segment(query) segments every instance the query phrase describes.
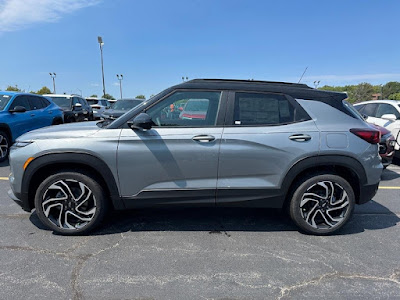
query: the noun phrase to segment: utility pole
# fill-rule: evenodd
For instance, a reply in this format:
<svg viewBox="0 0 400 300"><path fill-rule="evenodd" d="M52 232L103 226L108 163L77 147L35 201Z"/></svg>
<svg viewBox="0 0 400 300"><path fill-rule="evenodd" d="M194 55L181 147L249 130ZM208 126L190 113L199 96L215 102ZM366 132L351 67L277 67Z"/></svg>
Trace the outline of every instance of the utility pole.
<svg viewBox="0 0 400 300"><path fill-rule="evenodd" d="M116 74L118 75L116 75L119 81L120 85L120 99L122 99L122 83L123 77L122 73L121 75Z"/></svg>
<svg viewBox="0 0 400 300"><path fill-rule="evenodd" d="M103 91L103 98L106 93L105 88L104 72L103 61L103 47L104 43L103 42L102 37L98 36L98 42L100 47L101 57L101 63L102 75Z"/></svg>
<svg viewBox="0 0 400 300"><path fill-rule="evenodd" d="M50 71L49 75L51 76L53 83L53 94L55 94L56 93L55 82L56 73L51 73Z"/></svg>

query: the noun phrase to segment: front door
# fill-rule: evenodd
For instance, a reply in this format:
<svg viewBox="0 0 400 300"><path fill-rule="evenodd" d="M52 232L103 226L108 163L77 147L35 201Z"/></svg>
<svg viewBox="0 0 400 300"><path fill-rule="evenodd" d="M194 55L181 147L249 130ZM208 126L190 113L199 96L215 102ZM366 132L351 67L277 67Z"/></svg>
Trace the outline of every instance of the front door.
<svg viewBox="0 0 400 300"><path fill-rule="evenodd" d="M175 91L144 111L150 115L154 124L153 128L146 131L134 130L126 128L122 130L117 154L118 172L121 193L128 207L140 205L144 201L145 205L169 203L214 203L216 189L219 148L223 129L222 124L224 109L223 93L219 91ZM192 115L185 114L185 106L190 100Z"/></svg>

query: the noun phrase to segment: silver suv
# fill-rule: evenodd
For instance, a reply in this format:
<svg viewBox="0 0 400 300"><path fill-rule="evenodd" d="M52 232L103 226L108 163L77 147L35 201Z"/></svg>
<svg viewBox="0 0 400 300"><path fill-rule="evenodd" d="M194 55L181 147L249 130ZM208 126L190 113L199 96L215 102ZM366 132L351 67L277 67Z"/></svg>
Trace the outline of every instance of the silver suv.
<svg viewBox="0 0 400 300"><path fill-rule="evenodd" d="M302 231L320 235L329 234L341 228L350 218L355 204L366 203L376 194L383 168L378 153L379 132L369 126L345 100L346 94L316 90L302 84L236 80L215 80L197 79L169 88L131 110L110 124L92 122L63 125L37 130L21 136L13 146L10 154L11 184L10 196L26 211L35 209L41 221L52 230L65 235L86 233L99 224L109 209L120 210L148 206L179 205L240 206L284 208ZM182 111L188 101L202 101L202 117L182 117Z"/></svg>

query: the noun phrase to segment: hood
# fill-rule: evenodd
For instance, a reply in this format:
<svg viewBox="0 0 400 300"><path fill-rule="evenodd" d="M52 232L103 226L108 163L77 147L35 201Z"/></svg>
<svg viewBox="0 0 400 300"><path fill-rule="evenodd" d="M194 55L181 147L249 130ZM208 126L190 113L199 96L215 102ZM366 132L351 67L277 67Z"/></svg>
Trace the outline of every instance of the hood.
<svg viewBox="0 0 400 300"><path fill-rule="evenodd" d="M28 141L42 139L72 138L84 137L92 135L102 129L97 126L97 122L81 122L79 123L73 123L61 125L55 125L35 130L28 132L17 138L17 140L22 141Z"/></svg>

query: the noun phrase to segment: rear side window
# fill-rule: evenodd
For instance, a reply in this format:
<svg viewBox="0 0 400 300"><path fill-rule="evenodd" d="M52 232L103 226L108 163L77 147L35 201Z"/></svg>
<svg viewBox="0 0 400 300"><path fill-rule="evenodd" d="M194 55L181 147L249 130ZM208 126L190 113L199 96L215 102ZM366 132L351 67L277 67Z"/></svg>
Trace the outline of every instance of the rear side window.
<svg viewBox="0 0 400 300"><path fill-rule="evenodd" d="M28 96L17 96L13 101L9 109L12 110L17 106L21 106L25 108L27 111L31 109Z"/></svg>
<svg viewBox="0 0 400 300"><path fill-rule="evenodd" d="M236 93L235 99L234 116L234 125L282 125L299 121L310 119L305 112L295 107L288 99L285 95L268 93Z"/></svg>
<svg viewBox="0 0 400 300"><path fill-rule="evenodd" d="M45 106L43 102L42 103L41 98L34 96L29 96L30 100L31 106L33 110L40 109L44 108Z"/></svg>

